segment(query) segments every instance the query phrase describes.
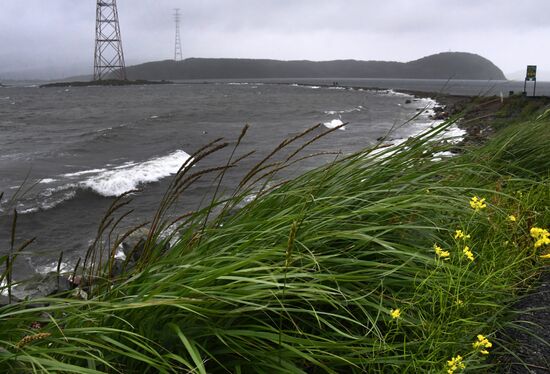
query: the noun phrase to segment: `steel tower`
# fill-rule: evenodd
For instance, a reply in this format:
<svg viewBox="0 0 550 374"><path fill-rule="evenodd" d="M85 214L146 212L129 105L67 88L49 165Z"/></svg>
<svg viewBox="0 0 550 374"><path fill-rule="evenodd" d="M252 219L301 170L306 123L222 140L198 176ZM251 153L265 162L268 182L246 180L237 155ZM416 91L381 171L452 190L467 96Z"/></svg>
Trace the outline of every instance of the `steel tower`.
<svg viewBox="0 0 550 374"><path fill-rule="evenodd" d="M180 33L180 24L181 16L179 12L179 8L177 8L173 10L175 11L174 16L176 30L175 33L175 45L174 60L176 61L180 61L183 59L182 55L182 51Z"/></svg>
<svg viewBox="0 0 550 374"><path fill-rule="evenodd" d="M119 23L116 0L97 0L96 17L96 33L95 46L94 69L94 80L100 80L108 78L122 80L126 80L126 72Z"/></svg>

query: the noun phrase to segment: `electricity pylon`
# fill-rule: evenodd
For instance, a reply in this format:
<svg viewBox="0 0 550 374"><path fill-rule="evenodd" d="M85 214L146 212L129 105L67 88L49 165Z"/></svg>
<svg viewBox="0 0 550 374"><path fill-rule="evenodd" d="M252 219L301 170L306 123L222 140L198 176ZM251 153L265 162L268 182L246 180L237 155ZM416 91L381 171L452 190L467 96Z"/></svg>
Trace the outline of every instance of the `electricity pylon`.
<svg viewBox="0 0 550 374"><path fill-rule="evenodd" d="M116 0L97 0L96 17L96 33L94 63L94 80L101 80L106 78L126 80L126 72L119 23Z"/></svg>

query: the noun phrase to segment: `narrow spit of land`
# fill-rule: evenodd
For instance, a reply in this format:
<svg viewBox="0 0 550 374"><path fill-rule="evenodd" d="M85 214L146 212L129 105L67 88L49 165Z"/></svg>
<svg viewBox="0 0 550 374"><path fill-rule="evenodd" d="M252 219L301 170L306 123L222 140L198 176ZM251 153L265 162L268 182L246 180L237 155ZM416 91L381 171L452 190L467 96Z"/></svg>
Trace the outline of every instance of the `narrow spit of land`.
<svg viewBox="0 0 550 374"><path fill-rule="evenodd" d="M172 84L173 82L164 80L160 81L140 80L123 80L105 79L107 80L83 81L59 82L51 83L40 85L41 88L48 88L71 87L77 87L100 86L120 86L143 85L151 85L168 84Z"/></svg>

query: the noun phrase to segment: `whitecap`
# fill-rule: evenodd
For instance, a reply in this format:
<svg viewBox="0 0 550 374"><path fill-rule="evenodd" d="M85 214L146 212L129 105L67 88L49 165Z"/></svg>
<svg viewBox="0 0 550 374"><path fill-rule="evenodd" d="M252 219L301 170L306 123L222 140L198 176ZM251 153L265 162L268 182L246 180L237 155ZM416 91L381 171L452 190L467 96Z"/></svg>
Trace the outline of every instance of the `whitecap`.
<svg viewBox="0 0 550 374"><path fill-rule="evenodd" d="M47 274L51 272L57 272L58 262L51 262L51 263L43 265L37 266L35 269L36 272L42 274ZM64 272L68 270L72 270L69 264L65 262L61 262L59 265L60 272Z"/></svg>
<svg viewBox="0 0 550 374"><path fill-rule="evenodd" d="M330 129L333 129L339 126L343 125L344 121L343 123L342 120L338 119L333 119L332 121L323 123L324 126ZM343 126L338 129L340 130L346 130L346 128L347 127Z"/></svg>
<svg viewBox="0 0 550 374"><path fill-rule="evenodd" d="M94 169L86 170L72 173L68 173L61 175L64 177L69 178L81 176L83 175L94 174L102 172L107 171L107 169L102 168L100 169Z"/></svg>
<svg viewBox="0 0 550 374"><path fill-rule="evenodd" d="M363 107L362 106L358 106L350 109L336 110L329 110L323 112L328 115L332 115L348 113L357 112L362 111Z"/></svg>
<svg viewBox="0 0 550 374"><path fill-rule="evenodd" d="M34 207L32 208L24 209L20 211L18 211L18 214L24 215L25 214L34 213L40 210L39 209L38 207Z"/></svg>
<svg viewBox="0 0 550 374"><path fill-rule="evenodd" d="M0 295L3 296L8 296L7 282L6 279L3 279L0 283Z"/></svg>
<svg viewBox="0 0 550 374"><path fill-rule="evenodd" d="M130 191L135 190L140 184L155 182L170 175L177 173L183 163L189 159L190 155L180 149L166 156L151 159L142 163L100 172L96 175L92 176L80 183L82 187L91 189L101 195L106 196L118 196Z"/></svg>
<svg viewBox="0 0 550 374"><path fill-rule="evenodd" d="M40 184L49 184L57 181L57 179L49 178L44 178L39 181Z"/></svg>
<svg viewBox="0 0 550 374"><path fill-rule="evenodd" d="M393 89L389 89L389 90L382 91L383 94L390 96L404 97L411 98L415 96L408 94L394 91Z"/></svg>

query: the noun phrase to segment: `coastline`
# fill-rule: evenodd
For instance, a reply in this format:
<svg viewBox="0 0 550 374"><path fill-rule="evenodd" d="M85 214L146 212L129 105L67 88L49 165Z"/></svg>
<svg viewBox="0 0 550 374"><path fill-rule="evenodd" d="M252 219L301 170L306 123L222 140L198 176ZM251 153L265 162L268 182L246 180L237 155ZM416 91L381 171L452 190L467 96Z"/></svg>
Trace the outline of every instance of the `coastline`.
<svg viewBox="0 0 550 374"><path fill-rule="evenodd" d="M503 99L499 97L482 98L447 95L441 95L423 92L421 93L416 92L415 97L423 97L432 99L437 102L436 108L434 116L438 116L437 120L442 120L456 117L461 119L456 123L467 131L468 139L464 139L464 144L482 145L490 139L492 135L497 132L497 125L500 120L507 121L514 121L514 117L522 118L526 107L528 108L532 101L528 99L520 97L514 97ZM59 288L59 278L52 277L50 280L54 286L56 282ZM545 306L542 304L528 304L526 308L531 308L534 306ZM514 105L518 103L522 104L514 110ZM548 97L538 104L548 102ZM398 91L405 94L413 94L410 92ZM461 150L462 144L456 147ZM529 344L534 343L530 340ZM545 352L543 349L539 352Z"/></svg>

